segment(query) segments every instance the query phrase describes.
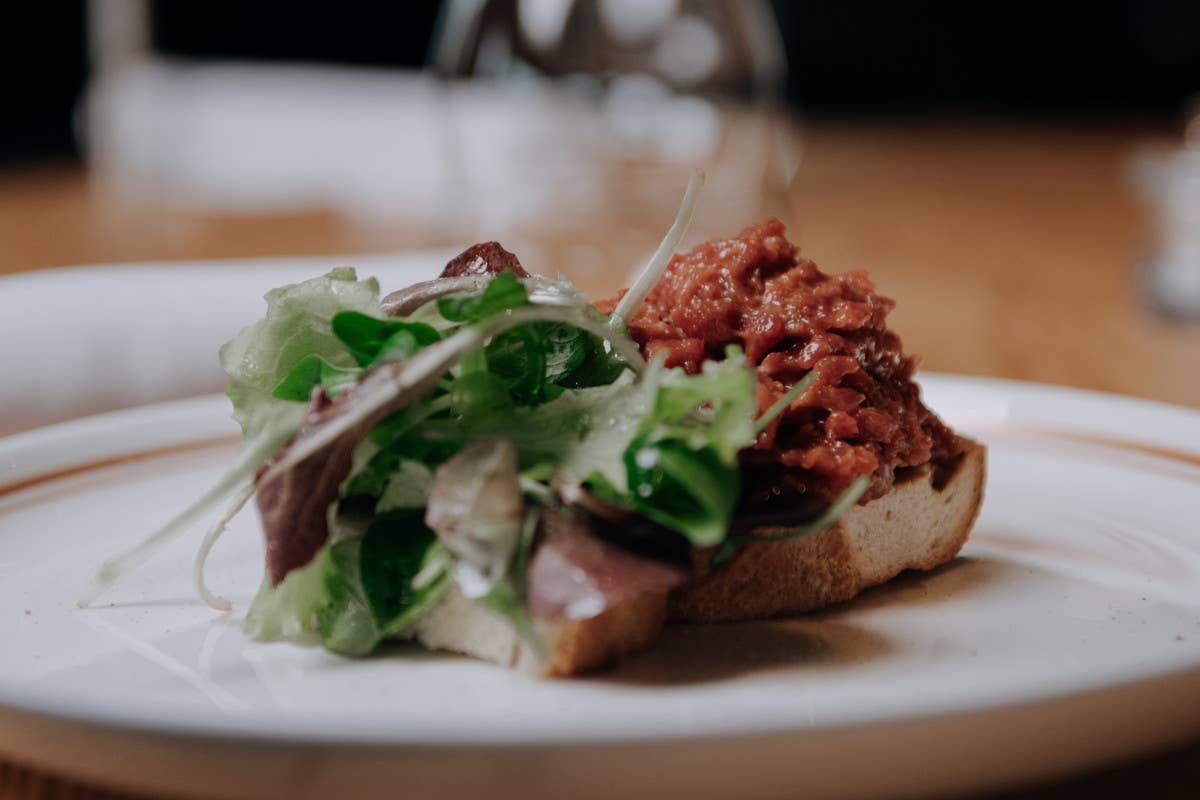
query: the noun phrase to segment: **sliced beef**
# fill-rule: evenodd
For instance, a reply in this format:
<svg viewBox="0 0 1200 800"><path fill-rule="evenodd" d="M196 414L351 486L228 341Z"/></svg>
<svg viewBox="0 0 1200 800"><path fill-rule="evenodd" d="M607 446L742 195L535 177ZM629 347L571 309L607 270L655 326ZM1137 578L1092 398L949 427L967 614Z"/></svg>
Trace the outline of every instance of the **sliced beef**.
<svg viewBox="0 0 1200 800"><path fill-rule="evenodd" d="M607 610L646 592L666 592L684 582L689 575L686 568L654 559L642 557L598 537L591 530L586 517L546 510L540 516L540 541L529 568L526 587L529 612L533 618L542 621L578 620L597 616Z"/></svg>

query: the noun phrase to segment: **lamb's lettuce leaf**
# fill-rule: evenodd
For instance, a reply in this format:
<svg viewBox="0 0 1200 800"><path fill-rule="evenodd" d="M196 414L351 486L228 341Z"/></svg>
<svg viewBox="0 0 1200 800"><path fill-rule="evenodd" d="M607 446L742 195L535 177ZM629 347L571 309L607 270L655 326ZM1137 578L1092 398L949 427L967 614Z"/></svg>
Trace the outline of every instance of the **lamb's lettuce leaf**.
<svg viewBox="0 0 1200 800"><path fill-rule="evenodd" d="M331 364L323 358L314 354L303 358L275 388L272 393L273 398L295 402L308 402L313 388L319 385L333 398L356 383L363 372L357 369L342 369Z"/></svg>
<svg viewBox="0 0 1200 800"><path fill-rule="evenodd" d="M367 367L386 360L399 360L410 357L422 348L442 339L436 329L425 323L402 320L386 320L355 311L343 311L332 317L331 324L333 333L360 366Z"/></svg>
<svg viewBox="0 0 1200 800"><path fill-rule="evenodd" d="M476 322L509 309L527 305L529 301L528 291L515 274L506 272L494 277L483 291L460 297L454 296L439 298L436 305L442 317L451 322Z"/></svg>

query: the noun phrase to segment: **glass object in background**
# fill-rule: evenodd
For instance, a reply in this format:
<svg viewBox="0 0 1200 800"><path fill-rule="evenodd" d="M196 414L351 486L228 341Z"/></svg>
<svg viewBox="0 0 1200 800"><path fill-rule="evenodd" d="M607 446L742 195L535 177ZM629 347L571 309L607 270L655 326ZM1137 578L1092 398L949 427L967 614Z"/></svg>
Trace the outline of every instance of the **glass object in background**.
<svg viewBox="0 0 1200 800"><path fill-rule="evenodd" d="M690 238L731 233L770 214L785 216L787 190L799 156L798 138L779 104L785 68L779 34L768 4L757 0L452 0L445 4L430 71L323 64L176 58L151 47L147 0L116 4L97 1L88 6L95 70L81 114L93 189L107 216L105 230L159 230L167 243L209 224L246 223L248 232L320 213L325 234L310 238L307 224L293 225L265 251L252 241L224 238L218 255L455 247L486 239L500 240L536 271L567 272L589 292L612 292L653 249L672 218L691 170L704 167L710 176Z"/></svg>
<svg viewBox="0 0 1200 800"><path fill-rule="evenodd" d="M1140 154L1135 161L1136 179L1154 214L1154 242L1152 254L1143 276L1143 284L1149 300L1154 306L1175 316L1200 319L1200 101L1194 105L1185 132L1183 146L1174 151Z"/></svg>
<svg viewBox="0 0 1200 800"><path fill-rule="evenodd" d="M446 157L454 170L445 213L460 222L460 239L499 239L538 272L566 272L585 288L611 291L655 247L674 214L691 171L702 167L708 179L688 240L731 234L771 214L786 219L788 190L799 160L800 144L793 122L781 108L786 70L780 36L769 4L755 0L451 0L445 7L432 56L435 69L449 81L437 111Z"/></svg>

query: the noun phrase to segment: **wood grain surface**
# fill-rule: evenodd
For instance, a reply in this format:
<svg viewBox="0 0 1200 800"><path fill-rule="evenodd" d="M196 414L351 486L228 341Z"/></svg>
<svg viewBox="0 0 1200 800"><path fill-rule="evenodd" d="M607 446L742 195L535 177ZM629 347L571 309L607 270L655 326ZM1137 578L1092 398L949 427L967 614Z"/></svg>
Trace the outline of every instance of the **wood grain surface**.
<svg viewBox="0 0 1200 800"><path fill-rule="evenodd" d="M927 369L1031 380L1117 392L1200 408L1200 324L1162 318L1144 304L1138 290L1140 262L1153 244L1151 220L1131 189L1128 158L1143 143L1164 140L1164 131L1150 127L893 124L811 124L805 127L803 161L792 191L789 226L802 251L828 271L867 268L881 290L899 302L891 322ZM0 171L0 273L102 261L349 252L434 245L413 232L363 232L328 210L277 217L233 218L183 217L162 211L114 214L79 166L64 165ZM1012 800L1106 799L1131 797L1192 798L1200 788L1199 743L1130 765L1116 765L1072 780L995 795ZM96 799L116 796L0 761L0 800ZM581 276L582 287L597 294L615 290L621 274Z"/></svg>

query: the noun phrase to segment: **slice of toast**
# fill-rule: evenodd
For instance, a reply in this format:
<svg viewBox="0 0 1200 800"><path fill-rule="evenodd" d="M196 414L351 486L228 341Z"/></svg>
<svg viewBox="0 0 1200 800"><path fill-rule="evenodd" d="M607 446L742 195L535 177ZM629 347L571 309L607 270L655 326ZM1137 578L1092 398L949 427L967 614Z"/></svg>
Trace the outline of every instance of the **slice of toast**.
<svg viewBox="0 0 1200 800"><path fill-rule="evenodd" d="M613 662L625 655L648 648L659 638L667 616L667 595L660 592L647 592L613 607L592 618L537 625L547 653L543 660L508 621L478 603L467 598L454 586L440 603L415 623L411 633L418 642L431 649L461 653L544 676L561 677L579 674Z"/></svg>
<svg viewBox="0 0 1200 800"><path fill-rule="evenodd" d="M739 621L804 612L851 599L865 589L886 582L905 570L930 570L951 560L965 543L982 503L985 474L985 448L979 443L959 437L965 449L959 461L943 475L927 466L908 474L884 496L848 511L833 527L817 535L787 541L747 545L728 564L714 572L707 572L708 553L696 551L695 560L699 575L673 593L670 599L670 620L697 622ZM777 530L765 526L754 533L769 534Z"/></svg>
<svg viewBox="0 0 1200 800"><path fill-rule="evenodd" d="M548 676L567 676L587 672L654 644L667 620L703 622L751 620L812 610L852 598L865 589L886 582L906 569L930 570L951 560L964 545L982 503L985 472L985 447L963 438L964 453L957 463L945 471L925 467L912 471L885 496L848 511L834 526L820 534L789 541L746 545L729 564L715 571L707 571L709 550L694 552L698 575L670 594L648 592L592 618L541 626L548 657L541 660L505 620L453 589L441 603L417 622L411 634L427 647L457 652ZM756 533L771 534L774 529L762 528Z"/></svg>

